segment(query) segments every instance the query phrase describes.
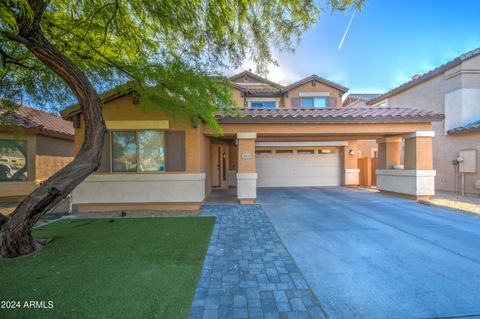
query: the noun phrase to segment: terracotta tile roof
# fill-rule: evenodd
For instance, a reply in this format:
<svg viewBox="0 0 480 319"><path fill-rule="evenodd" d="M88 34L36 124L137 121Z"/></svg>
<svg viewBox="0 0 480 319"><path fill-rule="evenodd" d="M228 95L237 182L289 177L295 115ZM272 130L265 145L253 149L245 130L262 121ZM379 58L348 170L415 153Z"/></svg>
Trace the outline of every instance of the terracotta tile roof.
<svg viewBox="0 0 480 319"><path fill-rule="evenodd" d="M73 123L65 120L59 117L41 110L36 109L31 107L22 106L11 115L14 122L18 125L24 128L29 129L34 129L38 131L52 134L65 135L69 137L74 137L74 132Z"/></svg>
<svg viewBox="0 0 480 319"><path fill-rule="evenodd" d="M220 123L320 123L368 123L377 122L381 123L388 122L392 123L411 122L430 122L443 120L444 114L412 108L371 108L366 107L362 108L278 108L274 109L264 108L244 108L240 117L237 117L220 112L217 117Z"/></svg>
<svg viewBox="0 0 480 319"><path fill-rule="evenodd" d="M409 81L367 102L367 104L372 104L380 101L408 89L434 77L454 67L459 65L465 61L474 57L480 55L480 48L475 49L461 55L446 63L438 67L419 76L416 76Z"/></svg>
<svg viewBox="0 0 480 319"><path fill-rule="evenodd" d="M447 134L451 135L463 133L473 132L480 131L480 120L473 122L454 128L447 131Z"/></svg>
<svg viewBox="0 0 480 319"><path fill-rule="evenodd" d="M256 87L254 88L247 88L247 92L251 95L271 96L280 95L282 94L282 91L279 89L277 89L269 87L259 88L261 87Z"/></svg>
<svg viewBox="0 0 480 319"><path fill-rule="evenodd" d="M383 94L378 93L374 94L370 93L352 93L347 96L347 99L358 100L367 101L376 98Z"/></svg>

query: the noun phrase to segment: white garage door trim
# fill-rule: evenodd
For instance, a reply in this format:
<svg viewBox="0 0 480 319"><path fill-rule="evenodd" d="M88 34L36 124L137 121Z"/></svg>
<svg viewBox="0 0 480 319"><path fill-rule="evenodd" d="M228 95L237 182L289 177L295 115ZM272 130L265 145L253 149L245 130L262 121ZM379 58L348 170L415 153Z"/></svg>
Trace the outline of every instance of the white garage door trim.
<svg viewBox="0 0 480 319"><path fill-rule="evenodd" d="M308 147L317 147L340 146L348 146L348 141L305 141L299 142L293 141L291 142L256 142L256 146L259 147L303 147L307 146Z"/></svg>
<svg viewBox="0 0 480 319"><path fill-rule="evenodd" d="M256 154L256 163L258 176L257 187L299 187L328 186L340 186L341 173L340 172L340 159L338 149L334 153L330 154L308 154L288 153L277 154L273 152L270 154Z"/></svg>

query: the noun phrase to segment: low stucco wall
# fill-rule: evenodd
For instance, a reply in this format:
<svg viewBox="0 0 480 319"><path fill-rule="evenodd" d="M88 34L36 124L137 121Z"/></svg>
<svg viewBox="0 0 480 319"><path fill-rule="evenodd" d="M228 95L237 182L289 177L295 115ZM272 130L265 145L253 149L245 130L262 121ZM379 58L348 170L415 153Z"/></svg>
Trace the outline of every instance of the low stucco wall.
<svg viewBox="0 0 480 319"><path fill-rule="evenodd" d="M360 169L354 168L348 168L346 169L345 170L345 185L350 186L354 186L359 185L359 179Z"/></svg>
<svg viewBox="0 0 480 319"><path fill-rule="evenodd" d="M436 170L401 170L387 169L385 170L376 170L377 180L377 187L379 190L414 196L432 196L435 192L435 180Z"/></svg>
<svg viewBox="0 0 480 319"><path fill-rule="evenodd" d="M0 182L0 201L7 201L11 199L19 199L23 198L32 192L38 185L37 183L28 181L21 181L17 182L13 181L11 182Z"/></svg>
<svg viewBox="0 0 480 319"><path fill-rule="evenodd" d="M205 197L205 173L200 173L196 174L119 174L91 175L73 191L73 204L101 204L136 203L140 204L151 203L201 203Z"/></svg>
<svg viewBox="0 0 480 319"><path fill-rule="evenodd" d="M257 195L256 193L257 187L257 173L237 173L237 198L241 200L244 199L256 199Z"/></svg>

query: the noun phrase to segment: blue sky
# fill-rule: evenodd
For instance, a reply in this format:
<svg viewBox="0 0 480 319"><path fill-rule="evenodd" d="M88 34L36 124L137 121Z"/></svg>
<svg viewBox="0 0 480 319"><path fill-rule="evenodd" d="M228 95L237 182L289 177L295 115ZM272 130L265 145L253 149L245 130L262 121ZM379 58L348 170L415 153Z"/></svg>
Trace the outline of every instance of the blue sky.
<svg viewBox="0 0 480 319"><path fill-rule="evenodd" d="M283 84L289 83L314 73L349 87L351 92L373 93L382 92L408 81L414 74L426 72L461 54L480 46L480 0L406 0L402 1L384 0L366 0L363 10L356 13L342 48L338 50L339 43L348 24L351 13L325 13L317 24L302 36L301 44L294 53L275 53L279 67L272 67L268 78ZM254 69L253 62L247 62L244 67Z"/></svg>

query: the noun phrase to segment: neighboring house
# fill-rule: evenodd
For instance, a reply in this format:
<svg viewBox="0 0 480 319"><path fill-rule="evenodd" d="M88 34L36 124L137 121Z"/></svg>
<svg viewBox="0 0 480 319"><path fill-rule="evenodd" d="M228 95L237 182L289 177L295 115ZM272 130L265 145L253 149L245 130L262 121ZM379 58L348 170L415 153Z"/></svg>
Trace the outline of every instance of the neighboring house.
<svg viewBox="0 0 480 319"><path fill-rule="evenodd" d="M480 194L480 128L480 47L459 56L449 62L434 69L422 75L416 75L409 81L393 89L378 97L367 102L369 106L400 107L405 106L422 109L445 114L445 121L434 123L433 128L435 135L433 147L434 166L437 170L436 185L437 190L454 191L461 191L461 175L458 171L464 168L469 172L465 174L465 192L475 194ZM461 155L465 161L458 166L453 163Z"/></svg>
<svg viewBox="0 0 480 319"><path fill-rule="evenodd" d="M0 127L0 200L20 199L24 197L36 188L40 182L44 181L72 160L74 156L74 131L72 123L52 114L33 108L22 106L12 114L7 115L3 114L4 119L11 125Z"/></svg>
<svg viewBox="0 0 480 319"><path fill-rule="evenodd" d="M345 99L342 104L342 106L347 107L368 107L367 102L381 95L382 94L361 93L350 93Z"/></svg>
<svg viewBox="0 0 480 319"><path fill-rule="evenodd" d="M358 140L382 138L379 150L379 177L381 190L408 195L415 198L427 197L433 194L433 175L431 144L431 122L442 121L442 114L414 109L341 108L341 97L348 90L343 86L315 75L287 86L283 86L247 71L230 77L234 99L243 112L239 117L219 112L217 118L223 130L223 136L215 136L206 125L197 125L186 119L170 119L156 108L139 109L132 95L113 90L103 95L103 114L108 132L99 170L90 176L73 191L73 201L78 211L134 210L141 209L197 209L213 188L236 187L239 203L248 204L255 202L257 187L335 186L359 184L359 171L357 163ZM78 151L83 142L84 134L83 114L76 105L62 111L62 116L75 124L75 147ZM405 156L408 160L407 170L400 172L390 169L392 164L399 160L401 151L397 136L405 136L411 141L405 151Z"/></svg>

